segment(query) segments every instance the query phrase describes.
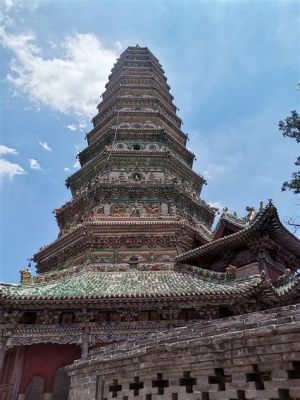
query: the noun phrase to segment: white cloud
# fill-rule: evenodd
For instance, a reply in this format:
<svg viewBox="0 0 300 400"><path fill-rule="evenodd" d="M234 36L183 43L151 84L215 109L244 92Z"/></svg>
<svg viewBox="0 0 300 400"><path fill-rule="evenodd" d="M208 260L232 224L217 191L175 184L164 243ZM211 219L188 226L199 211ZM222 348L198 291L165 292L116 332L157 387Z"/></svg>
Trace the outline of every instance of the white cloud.
<svg viewBox="0 0 300 400"><path fill-rule="evenodd" d="M210 180L208 179L217 178L223 176L232 171L235 170L238 164L239 157L237 156L234 158L227 158L223 157L224 164L210 163L206 164L206 168L203 173L204 178Z"/></svg>
<svg viewBox="0 0 300 400"><path fill-rule="evenodd" d="M78 169L79 167L80 169L80 163L78 159L74 164L73 167L74 168Z"/></svg>
<svg viewBox="0 0 300 400"><path fill-rule="evenodd" d="M11 0L4 0L5 10L8 12L13 6L13 1Z"/></svg>
<svg viewBox="0 0 300 400"><path fill-rule="evenodd" d="M100 95L104 90L105 83L119 51L117 47L109 49L104 47L101 41L93 34L78 34L66 37L61 46L64 54L60 57L47 58L43 56L42 51L36 44L36 36L31 33L26 33L15 35L7 32L4 28L0 28L0 36L3 46L11 50L14 54L14 58L10 64L10 73L6 76L14 88L28 96L34 102L38 105L48 106L54 110L69 114L73 114L90 118L96 114L96 107Z"/></svg>
<svg viewBox="0 0 300 400"><path fill-rule="evenodd" d="M203 174L202 174L205 179L210 179L212 177L211 172L212 171L209 171L208 169L204 171Z"/></svg>
<svg viewBox="0 0 300 400"><path fill-rule="evenodd" d="M76 124L70 124L66 126L68 127L67 128L72 131L76 131L78 129Z"/></svg>
<svg viewBox="0 0 300 400"><path fill-rule="evenodd" d="M75 144L75 148L78 155L79 152L81 152L81 148L82 150L81 145Z"/></svg>
<svg viewBox="0 0 300 400"><path fill-rule="evenodd" d="M85 121L81 121L78 126L80 130L84 130L82 129L86 128L87 123Z"/></svg>
<svg viewBox="0 0 300 400"><path fill-rule="evenodd" d="M87 124L87 122L83 120L84 121L81 121L77 124L74 123L72 124L67 125L67 128L72 131L78 131L76 130L82 131L86 128Z"/></svg>
<svg viewBox="0 0 300 400"><path fill-rule="evenodd" d="M11 179L16 175L22 175L26 174L26 173L22 167L18 164L17 163L13 163L4 159L0 159L0 178L8 177Z"/></svg>
<svg viewBox="0 0 300 400"><path fill-rule="evenodd" d="M70 168L69 167L65 167L64 170L65 172L69 172L70 170Z"/></svg>
<svg viewBox="0 0 300 400"><path fill-rule="evenodd" d="M211 207L216 208L220 211L223 210L224 207L222 203L218 201L214 202L208 202L208 203Z"/></svg>
<svg viewBox="0 0 300 400"><path fill-rule="evenodd" d="M42 142L41 141L37 142L41 145L41 148L42 146L44 150L48 151L52 151L52 150L46 142Z"/></svg>
<svg viewBox="0 0 300 400"><path fill-rule="evenodd" d="M0 155L5 154L10 154L17 155L18 153L16 149L12 148L10 148L4 145L0 145Z"/></svg>
<svg viewBox="0 0 300 400"><path fill-rule="evenodd" d="M34 159L29 159L30 168L34 170L41 170L41 167L38 161Z"/></svg>

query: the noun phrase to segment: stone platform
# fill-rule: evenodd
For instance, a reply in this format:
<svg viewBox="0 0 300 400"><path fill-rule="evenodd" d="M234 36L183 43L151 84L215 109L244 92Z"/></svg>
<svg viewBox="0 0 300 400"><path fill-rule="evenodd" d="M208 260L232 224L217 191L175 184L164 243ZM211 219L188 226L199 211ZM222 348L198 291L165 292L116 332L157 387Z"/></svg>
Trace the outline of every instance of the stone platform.
<svg viewBox="0 0 300 400"><path fill-rule="evenodd" d="M210 321L204 321L173 329L168 332L159 332L148 335L142 335L125 343L107 346L90 353L88 358L79 360L67 369L71 377L70 400L108 400L112 399L133 400L223 400L244 399L251 400L300 399L300 304L297 304L254 313Z"/></svg>

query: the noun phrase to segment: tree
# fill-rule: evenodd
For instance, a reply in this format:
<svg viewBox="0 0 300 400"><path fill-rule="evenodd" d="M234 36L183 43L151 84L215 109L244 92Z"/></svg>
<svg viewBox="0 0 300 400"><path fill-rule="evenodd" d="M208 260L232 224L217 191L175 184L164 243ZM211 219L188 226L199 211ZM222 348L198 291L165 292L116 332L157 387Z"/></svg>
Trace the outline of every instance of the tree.
<svg viewBox="0 0 300 400"><path fill-rule="evenodd" d="M288 137L295 139L297 143L300 143L300 116L295 110L291 112L291 116L289 116L284 120L279 121L279 128L282 132L283 136ZM295 171L297 172L293 172L291 179L289 181L285 181L282 186L283 191L287 190L291 190L295 194L300 194L300 171ZM298 157L295 163L296 166L300 166L300 157Z"/></svg>
<svg viewBox="0 0 300 400"><path fill-rule="evenodd" d="M297 143L300 143L300 116L295 110L291 112L291 116L289 116L284 120L279 121L279 130L281 130L284 137L287 137L295 139ZM295 194L300 194L300 172L299 170L292 173L292 177L289 181L285 181L282 186L282 191L291 190ZM286 222L288 225L293 227L295 232L300 228L299 217L287 217ZM295 165L300 167L300 158L298 155Z"/></svg>

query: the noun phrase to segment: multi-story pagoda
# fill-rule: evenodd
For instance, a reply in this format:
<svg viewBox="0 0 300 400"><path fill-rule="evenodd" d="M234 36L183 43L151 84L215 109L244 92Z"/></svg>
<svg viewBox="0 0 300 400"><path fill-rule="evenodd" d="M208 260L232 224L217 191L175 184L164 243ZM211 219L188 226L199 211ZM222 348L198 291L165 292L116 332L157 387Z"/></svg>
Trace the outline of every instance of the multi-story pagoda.
<svg viewBox="0 0 300 400"><path fill-rule="evenodd" d="M91 349L126 340L142 333L170 330L200 319L208 320L262 310L278 305L285 305L299 300L299 280L293 275L299 265L300 253L300 241L283 227L272 202L265 207L261 205L259 211L249 208L247 217L241 219L224 211L216 228L211 230L216 210L199 198L205 180L192 170L194 155L186 147L187 135L181 131L181 120L176 114L176 108L160 63L146 47L130 47L122 54L113 68L96 116L92 120L93 128L87 135L88 147L78 155L81 166L80 170L67 179L67 186L71 189L72 200L55 210L59 231L58 239L35 254L37 275L32 276L28 270L21 270L21 284L0 284L0 295L2 382L0 386L0 399L33 399L62 400L68 398L68 378L64 368L80 357L86 358Z"/></svg>
<svg viewBox="0 0 300 400"><path fill-rule="evenodd" d="M36 254L37 271L42 273L62 269L88 262L119 264L127 263L136 256L139 264L172 263L178 254L206 242L214 216L214 210L198 198L204 179L192 170L194 156L186 147L187 136L181 130L181 121L176 114L176 108L173 104L166 78L159 62L146 48L130 47L122 55L112 70L102 101L98 106L98 113L93 119L94 130L87 134L88 147L79 154L81 169L67 180L74 199L56 211L60 234L57 241Z"/></svg>

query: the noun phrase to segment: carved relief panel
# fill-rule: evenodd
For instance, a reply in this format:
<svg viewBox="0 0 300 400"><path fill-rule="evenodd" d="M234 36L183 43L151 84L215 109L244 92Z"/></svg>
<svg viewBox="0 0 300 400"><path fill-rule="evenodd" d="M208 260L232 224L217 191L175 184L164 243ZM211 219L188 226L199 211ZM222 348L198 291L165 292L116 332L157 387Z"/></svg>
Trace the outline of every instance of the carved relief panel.
<svg viewBox="0 0 300 400"><path fill-rule="evenodd" d="M110 214L113 216L118 216L116 217L125 216L126 212L126 206L122 204L113 204L110 208Z"/></svg>

